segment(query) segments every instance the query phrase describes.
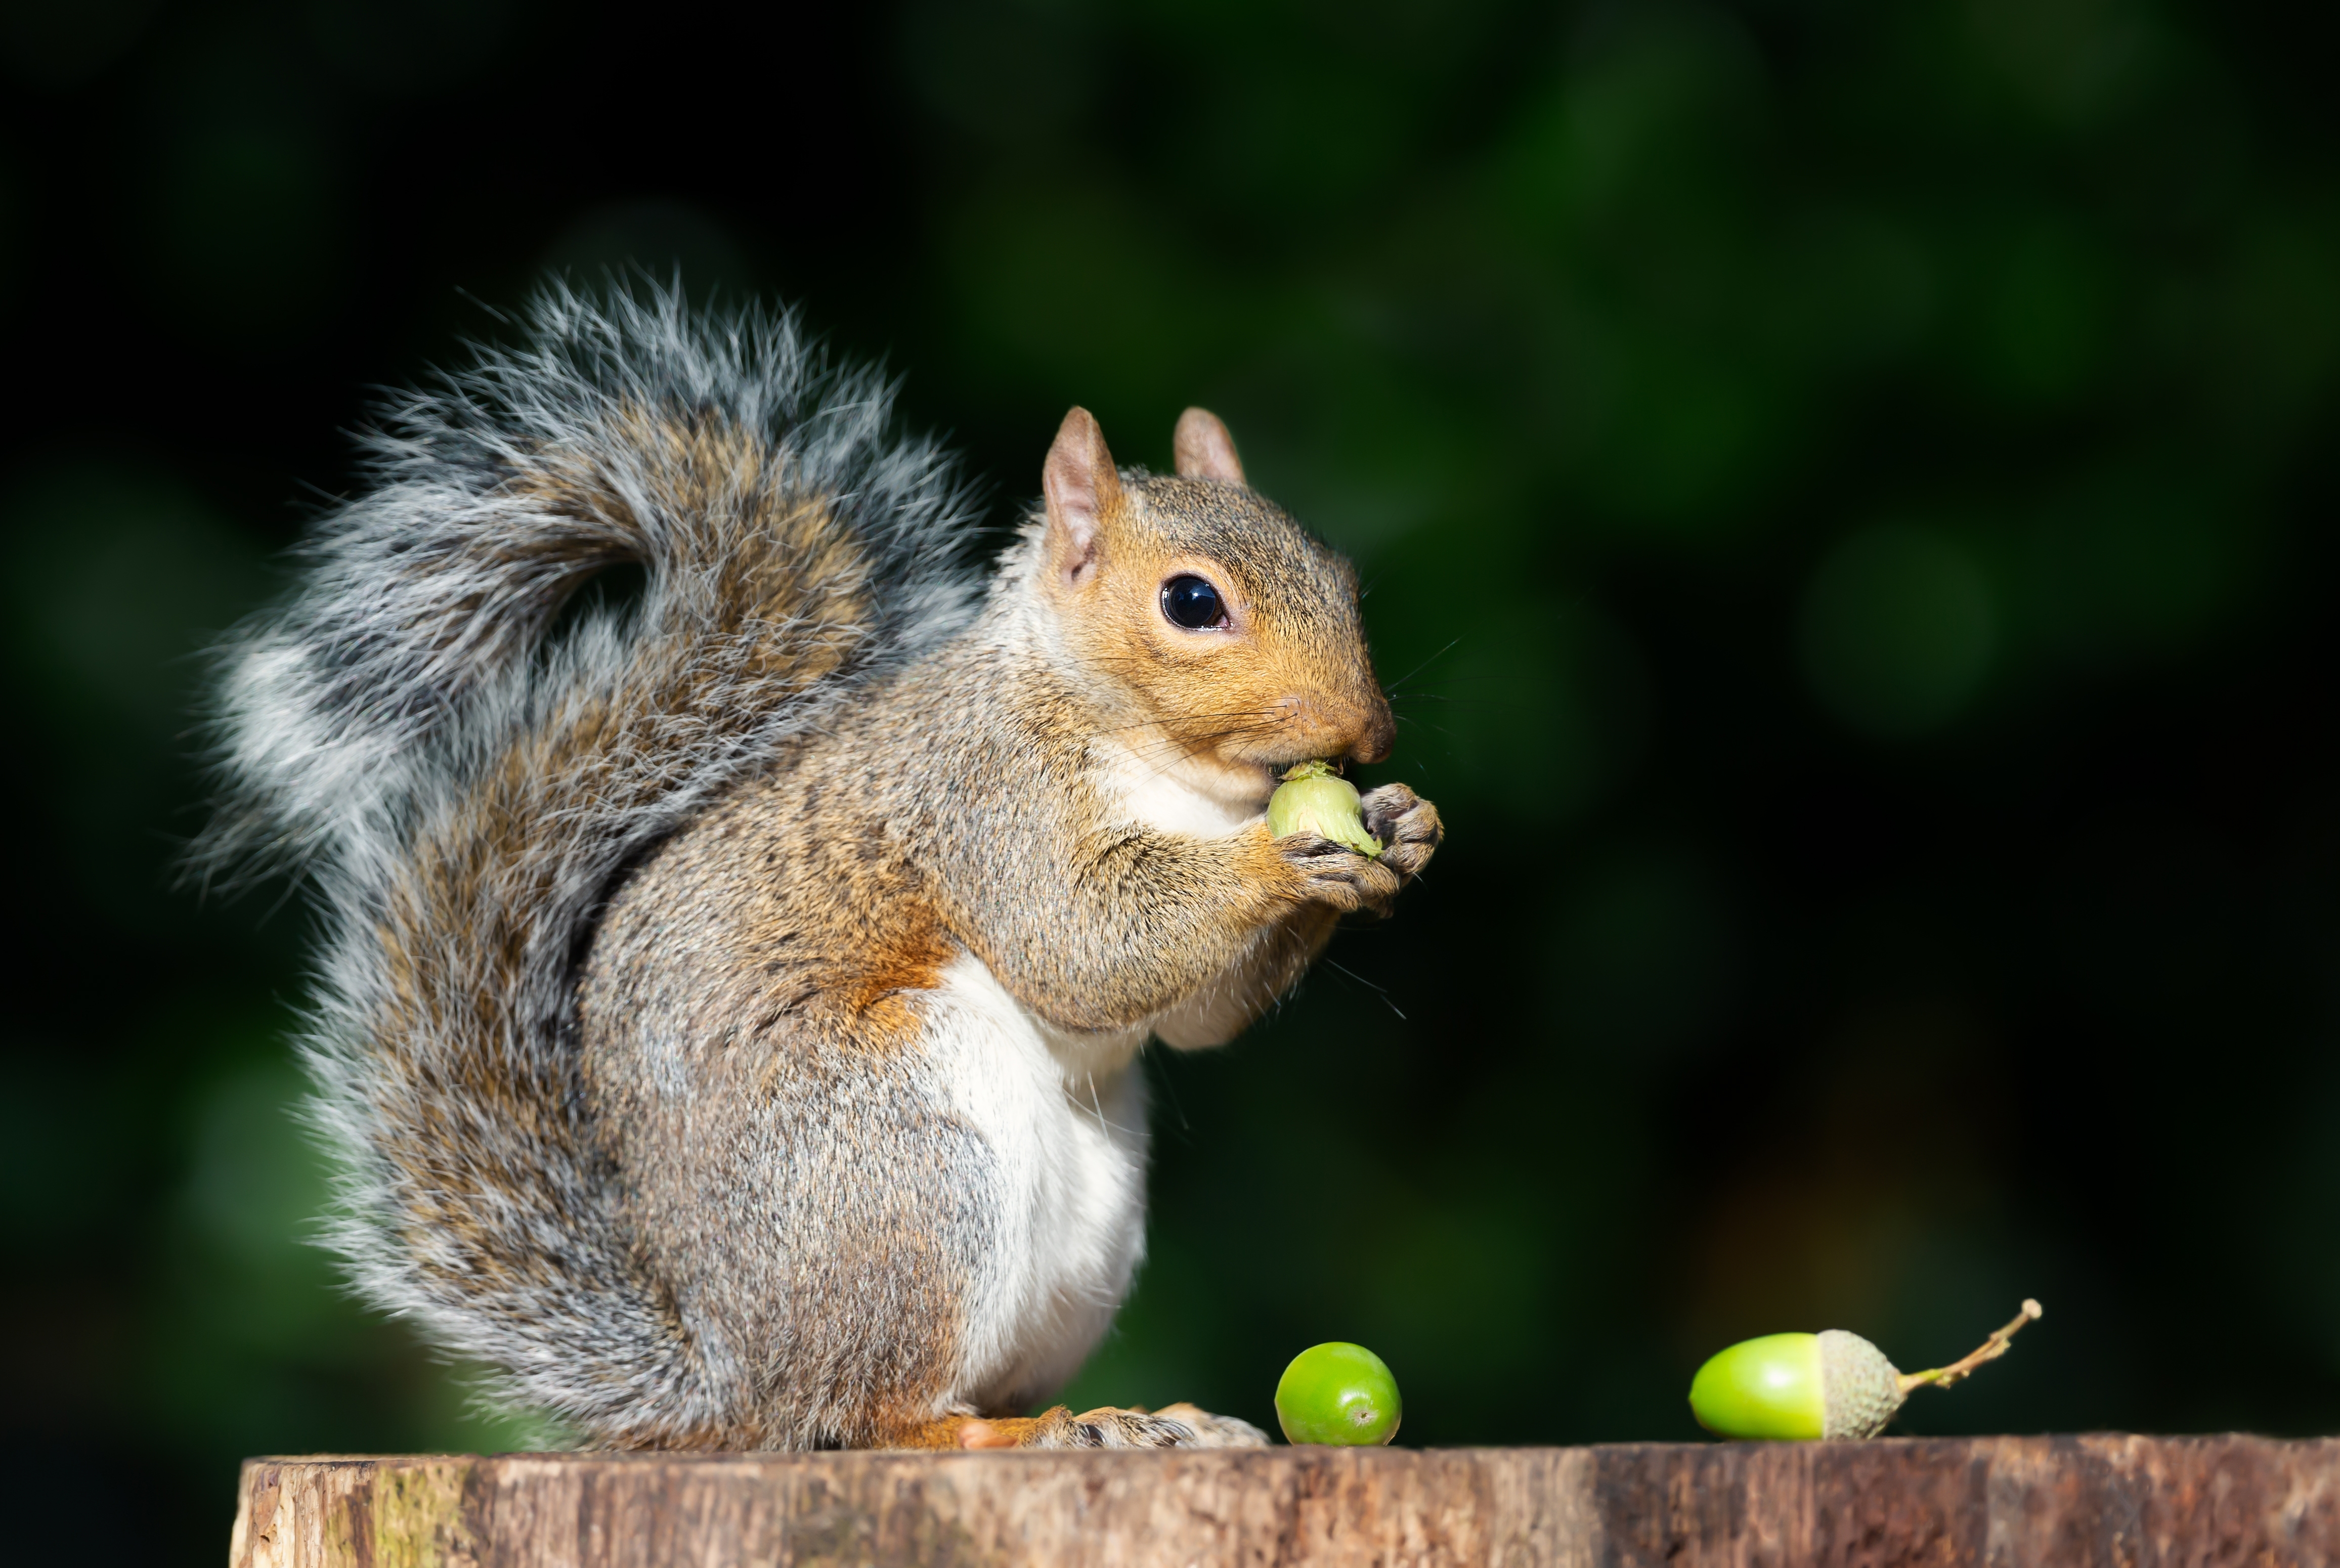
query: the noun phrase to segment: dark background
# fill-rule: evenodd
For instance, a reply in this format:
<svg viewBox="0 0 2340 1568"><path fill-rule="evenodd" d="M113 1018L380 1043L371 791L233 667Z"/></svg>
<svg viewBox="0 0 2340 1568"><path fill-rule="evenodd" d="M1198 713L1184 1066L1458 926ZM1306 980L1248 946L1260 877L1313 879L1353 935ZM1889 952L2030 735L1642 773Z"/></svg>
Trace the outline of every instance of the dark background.
<svg viewBox="0 0 2340 1568"><path fill-rule="evenodd" d="M1191 401L1227 417L1254 479L1360 561L1378 657L1404 717L1394 769L1441 803L1453 839L1393 924L1345 935L1296 1000L1229 1051L1159 1062L1153 1261L1076 1402L1196 1400L1263 1421L1284 1360L1326 1337L1373 1345L1403 1382L1409 1443L1691 1439L1682 1391L1704 1354L1758 1331L1849 1326L1909 1367L1954 1357L2036 1294L2049 1315L1971 1385L1913 1401L1904 1430L2340 1431L2340 779L2333 699L2340 229L2329 20L2276 5L2041 0L1513 5L1008 3L715 12L457 1L181 5L12 5L0 30L0 360L12 392L1 476L13 926L0 1103L7 1510L20 1544L104 1535L125 1563L217 1561L243 1454L511 1444L520 1430L467 1414L460 1378L342 1299L303 1231L322 1196L281 1031L301 992L301 908L267 895L208 906L172 888L174 846L201 821L187 706L203 640L273 591L273 553L346 485L366 391L453 359L549 270L680 265L693 294L796 300L836 346L903 372L907 418L951 432L1008 515L1066 404L1094 408L1123 460L1166 465L1172 420Z"/></svg>

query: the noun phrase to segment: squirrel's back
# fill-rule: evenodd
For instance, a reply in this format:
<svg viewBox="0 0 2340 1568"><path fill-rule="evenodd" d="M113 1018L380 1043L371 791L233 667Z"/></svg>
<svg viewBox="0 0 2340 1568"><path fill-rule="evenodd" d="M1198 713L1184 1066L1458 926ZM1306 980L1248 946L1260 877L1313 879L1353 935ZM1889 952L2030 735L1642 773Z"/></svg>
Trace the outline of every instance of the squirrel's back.
<svg viewBox="0 0 2340 1568"><path fill-rule="evenodd" d="M291 868L315 888L323 931L317 997L305 1038L319 1123L342 1163L336 1242L363 1295L443 1345L498 1368L503 1396L566 1415L610 1442L673 1442L710 1414L705 1374L669 1295L610 1220L595 1146L580 1121L572 976L600 907L630 864L691 813L870 681L963 626L977 581L961 565L975 516L949 464L932 444L890 434L890 390L869 372L832 370L784 314L693 315L671 292L593 303L556 286L523 318L517 347L481 350L470 368L392 402L364 440L372 489L313 529L292 596L231 639L215 722L224 799L194 858L207 876L256 865ZM630 562L643 571L636 600L590 609L555 632L556 612L597 572Z"/></svg>

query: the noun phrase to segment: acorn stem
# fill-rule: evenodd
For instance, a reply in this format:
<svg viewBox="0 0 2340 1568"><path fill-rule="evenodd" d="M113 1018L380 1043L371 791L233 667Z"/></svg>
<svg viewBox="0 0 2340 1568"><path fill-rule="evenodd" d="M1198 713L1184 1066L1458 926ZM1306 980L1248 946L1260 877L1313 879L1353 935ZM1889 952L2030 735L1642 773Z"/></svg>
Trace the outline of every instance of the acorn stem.
<svg viewBox="0 0 2340 1568"><path fill-rule="evenodd" d="M1916 1387L1929 1384L1945 1388L1968 1376L1974 1369L2006 1354L2013 1335L2029 1322L2044 1315L2039 1302L2027 1297L2019 1313L2012 1321L1992 1334L1981 1346L1958 1361L1942 1367L1899 1375L1899 1389L1904 1395Z"/></svg>

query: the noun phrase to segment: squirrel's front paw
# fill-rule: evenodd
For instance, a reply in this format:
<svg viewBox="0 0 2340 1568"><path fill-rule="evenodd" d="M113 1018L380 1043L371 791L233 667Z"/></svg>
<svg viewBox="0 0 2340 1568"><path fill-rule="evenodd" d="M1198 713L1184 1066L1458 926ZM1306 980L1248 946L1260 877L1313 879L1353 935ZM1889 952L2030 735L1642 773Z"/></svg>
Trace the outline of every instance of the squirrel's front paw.
<svg viewBox="0 0 2340 1568"><path fill-rule="evenodd" d="M1344 913L1362 910L1385 915L1403 883L1399 871L1381 858L1370 858L1344 844L1304 832L1274 840L1276 848L1302 880L1306 897L1314 902L1328 905Z"/></svg>
<svg viewBox="0 0 2340 1568"><path fill-rule="evenodd" d="M1385 845L1379 862L1395 871L1402 885L1412 880L1426 864L1443 839L1443 825L1435 807L1401 782L1383 785L1363 797L1360 805L1365 827Z"/></svg>

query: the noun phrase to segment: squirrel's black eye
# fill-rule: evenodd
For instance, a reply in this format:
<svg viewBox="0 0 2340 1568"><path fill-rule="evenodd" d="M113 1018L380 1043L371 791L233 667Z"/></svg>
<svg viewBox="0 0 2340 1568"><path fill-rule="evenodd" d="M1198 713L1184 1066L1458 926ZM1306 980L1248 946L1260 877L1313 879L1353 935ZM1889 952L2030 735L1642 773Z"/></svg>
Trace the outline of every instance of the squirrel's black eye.
<svg viewBox="0 0 2340 1568"><path fill-rule="evenodd" d="M1206 580L1191 574L1182 574L1170 579L1162 590L1162 605L1165 615L1174 625L1191 630L1209 629L1227 624L1225 607L1219 590Z"/></svg>

